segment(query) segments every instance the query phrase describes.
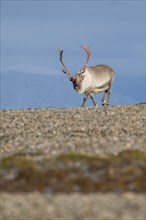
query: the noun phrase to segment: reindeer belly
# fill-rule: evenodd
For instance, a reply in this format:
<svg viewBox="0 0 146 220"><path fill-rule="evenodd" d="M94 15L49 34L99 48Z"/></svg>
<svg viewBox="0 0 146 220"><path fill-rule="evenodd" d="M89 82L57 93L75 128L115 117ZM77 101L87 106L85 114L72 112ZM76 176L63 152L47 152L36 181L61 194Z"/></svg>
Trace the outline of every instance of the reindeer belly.
<svg viewBox="0 0 146 220"><path fill-rule="evenodd" d="M97 83L96 81L96 83L92 83L92 85L90 87L86 88L86 89L85 93L89 93L87 94L92 93L99 93L108 89L110 81L110 80L107 82L105 82L105 81Z"/></svg>
<svg viewBox="0 0 146 220"><path fill-rule="evenodd" d="M88 88L85 92L86 94L95 93L99 93L104 91L108 89L109 85L102 87Z"/></svg>
<svg viewBox="0 0 146 220"><path fill-rule="evenodd" d="M90 73L88 72L87 72L83 75L85 75L85 79L83 80L82 89L80 90L80 94L85 93L87 94L92 93L99 93L107 89L108 89L110 82L110 77L107 73L103 72L102 71L99 75Z"/></svg>
<svg viewBox="0 0 146 220"><path fill-rule="evenodd" d="M109 86L105 86L107 87L100 88L96 88L94 89L94 93L99 93L104 91L107 90Z"/></svg>

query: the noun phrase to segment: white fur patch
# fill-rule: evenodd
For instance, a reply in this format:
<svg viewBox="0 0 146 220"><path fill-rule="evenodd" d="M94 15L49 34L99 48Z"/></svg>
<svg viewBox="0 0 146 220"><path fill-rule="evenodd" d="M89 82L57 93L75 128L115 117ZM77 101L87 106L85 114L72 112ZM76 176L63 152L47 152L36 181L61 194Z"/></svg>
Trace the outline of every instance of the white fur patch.
<svg viewBox="0 0 146 220"><path fill-rule="evenodd" d="M86 77L83 79L81 88L78 92L79 94L83 94L87 89L91 87L91 78L90 74L86 71L83 75Z"/></svg>
<svg viewBox="0 0 146 220"><path fill-rule="evenodd" d="M100 73L100 75L96 72L89 72L87 69L83 75L85 76L85 77L82 82L82 86L80 90L77 91L79 92L77 93L82 94L86 92L90 92L97 93L103 91L102 87L101 89L96 89L99 87L100 87L110 80L110 75L107 74L107 75Z"/></svg>

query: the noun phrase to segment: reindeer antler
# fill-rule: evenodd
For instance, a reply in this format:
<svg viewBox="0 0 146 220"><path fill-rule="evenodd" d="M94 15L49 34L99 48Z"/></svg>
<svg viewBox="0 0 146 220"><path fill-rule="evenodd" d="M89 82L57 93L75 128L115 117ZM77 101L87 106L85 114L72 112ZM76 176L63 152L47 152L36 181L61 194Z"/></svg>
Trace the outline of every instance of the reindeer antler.
<svg viewBox="0 0 146 220"><path fill-rule="evenodd" d="M61 70L67 75L71 77L72 77L72 74L71 73L62 60L62 56L63 50L59 49L58 49L60 56L60 61L64 67L66 69L64 70L65 69Z"/></svg>
<svg viewBox="0 0 146 220"><path fill-rule="evenodd" d="M81 45L81 48L83 48L87 54L87 58L86 63L84 66L86 67L88 63L90 58L91 52L89 47L85 45Z"/></svg>

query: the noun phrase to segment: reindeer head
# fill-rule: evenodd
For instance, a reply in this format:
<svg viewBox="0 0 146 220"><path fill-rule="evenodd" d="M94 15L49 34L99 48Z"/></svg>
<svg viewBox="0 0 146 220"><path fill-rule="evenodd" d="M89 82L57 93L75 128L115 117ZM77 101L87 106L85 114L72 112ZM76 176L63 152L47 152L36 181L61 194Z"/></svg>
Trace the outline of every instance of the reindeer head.
<svg viewBox="0 0 146 220"><path fill-rule="evenodd" d="M70 78L70 80L73 84L74 89L78 92L81 90L82 86L82 82L85 77L83 74L79 74L77 73L76 75Z"/></svg>
<svg viewBox="0 0 146 220"><path fill-rule="evenodd" d="M86 46L81 46L81 48L82 48L86 51L87 55L86 65L85 63L84 67L81 68L78 73L77 73L73 76L69 70L64 63L62 59L62 56L63 50L60 50L59 48L60 60L60 61L65 69L62 70L64 74L65 73L69 78L69 79L73 84L74 89L78 92L80 91L82 87L82 83L85 77L84 73L85 73L87 65L89 61L90 55L90 48Z"/></svg>

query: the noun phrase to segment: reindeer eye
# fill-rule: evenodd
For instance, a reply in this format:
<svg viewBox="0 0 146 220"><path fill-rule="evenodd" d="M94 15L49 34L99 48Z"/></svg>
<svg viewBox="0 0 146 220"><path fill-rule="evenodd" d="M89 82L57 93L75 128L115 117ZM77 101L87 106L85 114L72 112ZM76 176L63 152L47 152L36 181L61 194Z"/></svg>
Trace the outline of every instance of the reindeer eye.
<svg viewBox="0 0 146 220"><path fill-rule="evenodd" d="M81 80L80 78L81 82L85 77L84 75L81 75Z"/></svg>

